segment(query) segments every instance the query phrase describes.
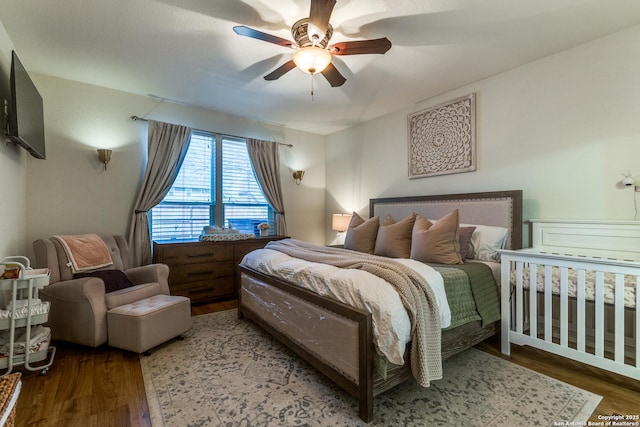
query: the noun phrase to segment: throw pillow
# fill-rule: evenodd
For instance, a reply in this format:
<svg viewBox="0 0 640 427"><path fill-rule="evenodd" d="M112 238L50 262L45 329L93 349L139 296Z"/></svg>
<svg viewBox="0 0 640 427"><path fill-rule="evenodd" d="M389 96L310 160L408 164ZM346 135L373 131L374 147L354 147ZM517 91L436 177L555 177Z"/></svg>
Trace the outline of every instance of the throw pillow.
<svg viewBox="0 0 640 427"><path fill-rule="evenodd" d="M474 226L461 227L459 229L460 251L460 255L463 260L467 258L471 251L471 241L473 233L477 228Z"/></svg>
<svg viewBox="0 0 640 427"><path fill-rule="evenodd" d="M473 259L485 261L496 262L500 261L498 250L504 248L508 237L509 229L502 227L481 225L475 224L461 224L461 226L475 226L476 230L472 234L470 250L467 257Z"/></svg>
<svg viewBox="0 0 640 427"><path fill-rule="evenodd" d="M345 238L344 247L346 249L373 254L375 245L376 238L379 226L379 218L378 216L365 220L353 211L353 215L348 227Z"/></svg>
<svg viewBox="0 0 640 427"><path fill-rule="evenodd" d="M396 223L391 215L387 215L383 223L378 230L375 245L374 254L393 258L409 258L411 250L411 244L412 232L416 216L414 212L408 217Z"/></svg>
<svg viewBox="0 0 640 427"><path fill-rule="evenodd" d="M411 251L410 258L416 260L427 263L454 264L462 264L463 260L460 254L459 225L458 209L444 216L434 224L430 221L418 215L413 228L412 237Z"/></svg>
<svg viewBox="0 0 640 427"><path fill-rule="evenodd" d="M86 277L94 277L102 279L105 285L105 292L108 293L130 287L135 286L126 275L123 271L114 269L108 270L100 270L88 272L75 273L73 277L74 279Z"/></svg>

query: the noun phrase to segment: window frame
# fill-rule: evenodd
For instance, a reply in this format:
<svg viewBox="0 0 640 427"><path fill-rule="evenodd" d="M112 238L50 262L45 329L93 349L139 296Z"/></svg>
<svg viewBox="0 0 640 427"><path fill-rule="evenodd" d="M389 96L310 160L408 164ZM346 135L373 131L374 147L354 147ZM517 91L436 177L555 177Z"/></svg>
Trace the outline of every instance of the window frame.
<svg viewBox="0 0 640 427"><path fill-rule="evenodd" d="M225 215L225 204L223 200L224 170L224 161L223 154L225 141L239 142L247 144L247 138L234 136L213 132L197 130L193 130L191 134L190 138L196 135L200 135L210 139L210 143L214 145L211 151L211 161L209 162L211 170L210 183L210 202L184 201L162 201L152 209L149 215L149 231L153 241L165 242L195 241L198 237L183 237L185 236L158 239L153 237L153 209L161 205L168 206L199 206L208 208L208 226L229 227L229 222ZM260 220L260 222L268 222L273 229L275 226L275 212L273 208L266 200L259 183L257 183L265 203L256 204L248 203L226 203L231 206L266 207L267 211L267 221ZM248 160L252 170L254 168ZM184 222L189 221L185 218Z"/></svg>

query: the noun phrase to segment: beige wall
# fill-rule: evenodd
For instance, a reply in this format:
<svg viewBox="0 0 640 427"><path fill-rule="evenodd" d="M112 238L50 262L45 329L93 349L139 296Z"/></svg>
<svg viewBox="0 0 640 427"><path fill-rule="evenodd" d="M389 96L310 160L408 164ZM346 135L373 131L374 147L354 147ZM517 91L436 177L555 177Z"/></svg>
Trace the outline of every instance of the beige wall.
<svg viewBox="0 0 640 427"><path fill-rule="evenodd" d="M24 254L27 246L25 242L27 226L26 217L27 206L26 195L26 187L27 183L26 172L27 152L11 142L4 142L4 135L2 138L3 143L0 144L0 259L7 256ZM9 100L9 81L11 58L13 45L4 27L0 22L0 129L4 129L4 106L4 100Z"/></svg>
<svg viewBox="0 0 640 427"><path fill-rule="evenodd" d="M640 181L640 79L637 74L640 67L640 27L635 27L449 92L364 124L330 135L327 139L327 218L325 222L328 243L336 242L343 238L330 230L330 213L355 211L368 216L368 200L372 197L454 193L517 189L524 190L524 219L533 218L634 219L634 197L640 200L640 195L629 188L620 188L622 173L628 170ZM409 180L407 176L407 115L472 92L476 93L477 170L473 172Z"/></svg>
<svg viewBox="0 0 640 427"><path fill-rule="evenodd" d="M324 137L302 132L295 132L224 114L80 83L41 75L32 75L33 79L42 94L45 104L47 160L28 158L27 199L28 206L26 239L29 243L38 238L59 234L73 234L91 232L128 235L131 210L143 175L146 162L146 123L129 119L133 115L147 116L152 119L188 125L198 129L278 141L293 144L293 148L281 147L282 181L290 235L323 244L324 202L324 179ZM114 151L106 172L97 160L96 148L108 148ZM289 170L299 167L307 168L307 174L301 186L294 185ZM304 216L305 222L295 220Z"/></svg>

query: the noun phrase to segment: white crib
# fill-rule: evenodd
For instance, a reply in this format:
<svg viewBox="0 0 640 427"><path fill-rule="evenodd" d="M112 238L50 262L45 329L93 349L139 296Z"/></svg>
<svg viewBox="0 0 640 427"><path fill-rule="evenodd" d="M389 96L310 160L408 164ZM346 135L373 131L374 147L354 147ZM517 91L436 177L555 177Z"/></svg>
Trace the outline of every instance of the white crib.
<svg viewBox="0 0 640 427"><path fill-rule="evenodd" d="M510 343L531 346L636 379L640 379L640 316L636 313L640 302L640 221L594 221L532 220L532 249L501 250L501 284L502 312L501 343L502 353L510 355Z"/></svg>

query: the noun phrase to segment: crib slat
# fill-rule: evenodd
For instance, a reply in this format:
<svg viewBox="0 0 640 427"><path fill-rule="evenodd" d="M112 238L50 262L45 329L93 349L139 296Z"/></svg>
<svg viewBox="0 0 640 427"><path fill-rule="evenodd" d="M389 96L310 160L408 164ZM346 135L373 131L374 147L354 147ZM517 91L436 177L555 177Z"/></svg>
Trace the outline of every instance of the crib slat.
<svg viewBox="0 0 640 427"><path fill-rule="evenodd" d="M516 293L515 298L516 312L516 316L515 320L516 324L516 332L521 333L523 332L523 292L523 262L519 261L520 262L516 262Z"/></svg>
<svg viewBox="0 0 640 427"><path fill-rule="evenodd" d="M544 339L548 342L552 342L552 265L545 265L544 280L544 311L545 309L544 318Z"/></svg>
<svg viewBox="0 0 640 427"><path fill-rule="evenodd" d="M595 349L595 355L602 358L604 357L604 273L601 271L596 271L595 296Z"/></svg>
<svg viewBox="0 0 640 427"><path fill-rule="evenodd" d="M561 346L566 347L568 346L568 267L561 267L560 296L560 342Z"/></svg>
<svg viewBox="0 0 640 427"><path fill-rule="evenodd" d="M614 301L615 321L614 319L615 334L614 338L615 344L615 350L614 358L617 363L624 363L624 346L625 342L624 325L624 275L619 273L615 275Z"/></svg>
<svg viewBox="0 0 640 427"><path fill-rule="evenodd" d="M585 300L586 278L586 272L583 268L578 270L576 303L577 307L576 320L577 318L577 350L581 352L585 352L586 341L585 337L586 333L585 324L586 324L585 315Z"/></svg>
<svg viewBox="0 0 640 427"><path fill-rule="evenodd" d="M530 326L530 336L537 339L537 327L538 323L537 304L537 291L538 269L538 264L529 264L529 283L530 297L529 302Z"/></svg>

